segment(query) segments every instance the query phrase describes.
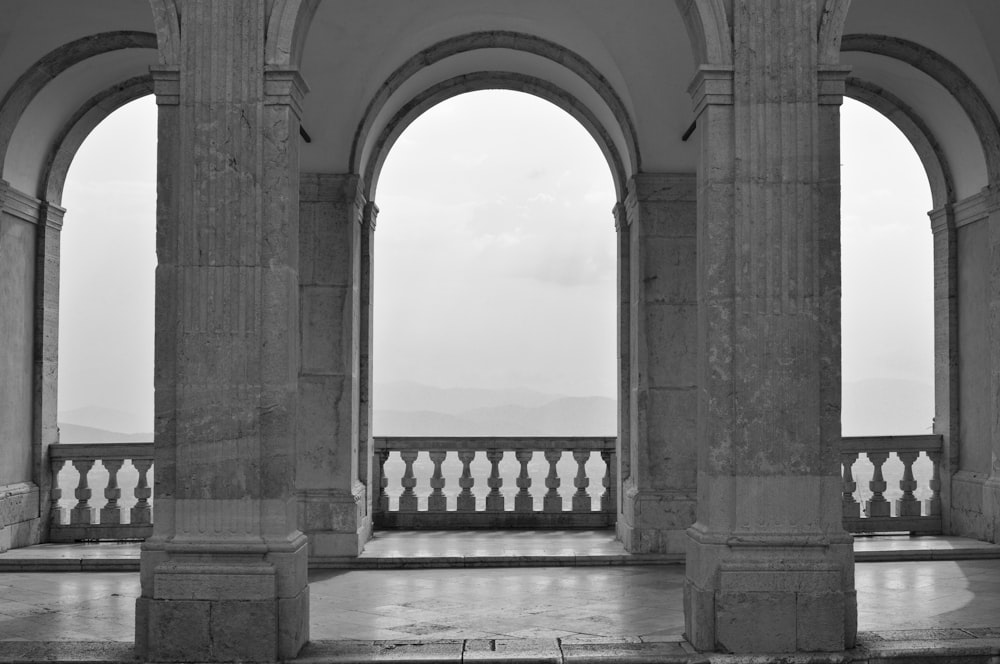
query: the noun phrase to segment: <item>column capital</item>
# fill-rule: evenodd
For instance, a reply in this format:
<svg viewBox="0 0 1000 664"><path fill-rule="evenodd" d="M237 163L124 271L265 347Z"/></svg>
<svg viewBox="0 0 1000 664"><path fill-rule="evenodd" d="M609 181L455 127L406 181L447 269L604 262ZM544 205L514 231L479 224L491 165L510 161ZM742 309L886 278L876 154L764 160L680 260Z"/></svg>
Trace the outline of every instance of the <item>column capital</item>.
<svg viewBox="0 0 1000 664"><path fill-rule="evenodd" d="M63 226L63 221L66 210L60 206L43 200L39 207L39 224L45 224L46 227L51 228L60 232Z"/></svg>
<svg viewBox="0 0 1000 664"><path fill-rule="evenodd" d="M948 204L942 207L932 210L928 213L932 234L936 234L948 231L955 226L955 213L953 204Z"/></svg>
<svg viewBox="0 0 1000 664"><path fill-rule="evenodd" d="M310 89L298 70L294 68L267 66L264 73L264 85L265 105L288 105L293 109L297 117L302 117L302 101Z"/></svg>
<svg viewBox="0 0 1000 664"><path fill-rule="evenodd" d="M821 65L817 71L818 80L817 95L819 105L841 105L846 87L846 80L852 69L851 67L842 65Z"/></svg>
<svg viewBox="0 0 1000 664"><path fill-rule="evenodd" d="M178 105L180 97L180 68L176 65L155 65L150 67L150 73L153 80L153 87L157 105Z"/></svg>
<svg viewBox="0 0 1000 664"><path fill-rule="evenodd" d="M704 65L699 68L688 87L688 93L692 96L694 114L696 119L708 105L726 105L731 106L733 102L734 70L732 66Z"/></svg>

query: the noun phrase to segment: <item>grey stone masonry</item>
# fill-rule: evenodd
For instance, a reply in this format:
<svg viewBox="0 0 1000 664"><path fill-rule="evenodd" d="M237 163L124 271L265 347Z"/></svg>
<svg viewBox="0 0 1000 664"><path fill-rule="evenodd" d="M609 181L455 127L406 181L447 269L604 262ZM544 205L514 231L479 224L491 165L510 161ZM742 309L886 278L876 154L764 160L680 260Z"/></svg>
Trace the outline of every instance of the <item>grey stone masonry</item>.
<svg viewBox="0 0 1000 664"><path fill-rule="evenodd" d="M699 178L698 258L698 520L689 531L685 593L686 634L696 649L738 652L839 651L854 644L856 615L851 540L842 527L836 506L841 492L838 454L840 434L839 187L838 110L844 73L820 71L816 41L820 15L817 3L777 0L767 3L737 3L733 17L733 66L702 70L692 86L702 142ZM785 50L795 50L796 59L783 58Z"/></svg>
<svg viewBox="0 0 1000 664"><path fill-rule="evenodd" d="M265 68L266 3L250 0L223 3L183 2L180 14L178 61L157 68L154 74L159 111L155 408L156 519L153 537L144 544L141 562L141 596L137 601L136 651L147 661L273 661L294 656L308 639L307 538L297 529L297 506L294 485L298 363L298 112L304 84L294 71Z"/></svg>

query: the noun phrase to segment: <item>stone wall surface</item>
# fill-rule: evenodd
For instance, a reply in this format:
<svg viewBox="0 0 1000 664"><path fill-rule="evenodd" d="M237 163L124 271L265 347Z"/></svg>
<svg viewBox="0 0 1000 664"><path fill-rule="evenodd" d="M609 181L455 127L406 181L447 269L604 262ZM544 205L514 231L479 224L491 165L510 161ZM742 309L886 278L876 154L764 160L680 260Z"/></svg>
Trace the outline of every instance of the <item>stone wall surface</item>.
<svg viewBox="0 0 1000 664"><path fill-rule="evenodd" d="M816 3L776 0L766 3L735 3L733 18L733 67L701 70L693 85L703 150L699 173L698 255L698 519L689 531L685 593L686 637L699 649L739 652L839 651L854 644L856 620L851 537L843 531L838 510L842 485L839 475L840 406L839 253L839 106L844 72L820 71L815 31L821 17ZM782 58L784 50L795 51L796 59Z"/></svg>
<svg viewBox="0 0 1000 664"><path fill-rule="evenodd" d="M294 477L299 355L298 116L304 84L293 71L265 69L266 6L260 0L236 0L224 3L185 2L179 15L179 60L153 71L159 110L156 349L156 427L154 444L157 512L153 536L144 545L141 563L142 596L137 600L136 644L140 656L152 661L273 661L294 656L308 639L307 540L298 529Z"/></svg>
<svg viewBox="0 0 1000 664"><path fill-rule="evenodd" d="M696 180L694 174L641 174L630 180L625 209L629 243L628 254L629 291L626 329L629 330L628 443L622 454L628 454L629 475L622 485L621 512L617 532L628 550L634 552L683 553L686 541L685 531L694 521L697 469L696 455L697 365L695 354L697 324L696 277Z"/></svg>
<svg viewBox="0 0 1000 664"><path fill-rule="evenodd" d="M365 204L357 175L303 174L301 178L300 231L301 366L299 376L299 408L297 422L297 463L296 486L299 498L299 527L310 536L311 557L358 555L371 531L366 489L360 470L369 468L370 460L359 452L361 403L370 401L362 393L360 362L362 311L366 311L361 298L361 250L366 230L363 222Z"/></svg>

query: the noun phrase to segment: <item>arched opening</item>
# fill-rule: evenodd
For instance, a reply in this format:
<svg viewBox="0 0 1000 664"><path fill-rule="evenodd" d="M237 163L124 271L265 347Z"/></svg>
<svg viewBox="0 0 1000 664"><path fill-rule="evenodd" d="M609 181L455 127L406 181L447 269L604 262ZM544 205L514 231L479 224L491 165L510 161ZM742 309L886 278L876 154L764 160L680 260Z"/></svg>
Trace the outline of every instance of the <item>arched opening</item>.
<svg viewBox="0 0 1000 664"><path fill-rule="evenodd" d="M378 216L373 284L373 432L376 437L421 436L592 436L616 436L616 285L615 232L611 212L617 199L608 163L597 144L579 122L555 105L532 95L506 90L486 90L453 96L425 111L400 134L387 156L378 179ZM518 464L510 450L500 464L507 510L513 510ZM470 465L479 508L485 503L490 464L481 452ZM450 453L442 466L449 505L454 505L462 466L457 456ZM572 454L564 453L558 463L565 505L569 505L576 466ZM593 505L599 505L603 462L599 454L591 454L587 466ZM414 468L423 510L434 464L422 453ZM403 464L394 453L385 467L393 507L398 501ZM546 457L536 451L528 467L535 488L545 486Z"/></svg>
<svg viewBox="0 0 1000 664"><path fill-rule="evenodd" d="M65 184L62 202L67 210L61 237L59 357L59 414L61 442L116 442L153 440L153 303L155 256L156 109L152 96L122 106L94 129L76 153Z"/></svg>
<svg viewBox="0 0 1000 664"><path fill-rule="evenodd" d="M842 257L842 434L847 437L931 435L935 411L934 270L933 238L927 212L934 208L927 173L913 145L887 117L861 102L846 98L842 110ZM862 455L853 465L853 478L857 485L856 499L863 505L872 497L873 465L869 456ZM885 497L891 504L902 495L899 482L904 476L904 464L895 454L884 463ZM914 495L920 501L930 498L931 461L922 454L912 466L918 485Z"/></svg>

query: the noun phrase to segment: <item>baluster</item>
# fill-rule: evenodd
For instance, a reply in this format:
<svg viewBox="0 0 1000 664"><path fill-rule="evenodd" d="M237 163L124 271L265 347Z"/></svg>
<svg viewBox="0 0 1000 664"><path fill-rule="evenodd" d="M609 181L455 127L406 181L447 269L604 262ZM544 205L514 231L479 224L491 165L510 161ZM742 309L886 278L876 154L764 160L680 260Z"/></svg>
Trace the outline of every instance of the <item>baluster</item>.
<svg viewBox="0 0 1000 664"><path fill-rule="evenodd" d="M872 497L866 503L866 513L868 517L887 517L891 516L891 504L884 498L883 493L887 489L887 484L884 480L882 471L882 467L889 455L887 452L868 452L867 456L874 466L874 470L872 479L869 483L870 490L872 491Z"/></svg>
<svg viewBox="0 0 1000 664"><path fill-rule="evenodd" d="M62 497L63 491L59 483L58 475L66 464L66 459L50 459L50 475L51 479L50 494L50 525L62 525L64 522L64 516L65 512L60 503Z"/></svg>
<svg viewBox="0 0 1000 664"><path fill-rule="evenodd" d="M153 459L133 459L132 463L138 473L138 477L136 486L133 492L137 502L131 509L130 523L134 525L137 524L152 524L152 519L151 506L148 500L152 495L152 491L148 483L147 474L153 463Z"/></svg>
<svg viewBox="0 0 1000 664"><path fill-rule="evenodd" d="M519 450L515 452L515 458L520 464L520 471L516 483L519 490L515 497L515 512L533 512L533 502L532 497L529 491L532 481L528 474L527 464L533 456L533 452L529 450Z"/></svg>
<svg viewBox="0 0 1000 664"><path fill-rule="evenodd" d="M578 467L574 483L577 490L573 496L572 501L572 512L590 512L592 509L592 502L587 490L590 482L586 474L585 466L590 457L590 451L586 450L574 450L573 455Z"/></svg>
<svg viewBox="0 0 1000 664"><path fill-rule="evenodd" d="M476 509L476 500L471 488L474 486L474 479L471 473L471 464L475 457L476 451L458 451L458 457L462 464L462 472L459 481L459 485L462 489L457 498L456 507L458 512L474 512Z"/></svg>
<svg viewBox="0 0 1000 664"><path fill-rule="evenodd" d="M378 489L378 499L376 505L376 511L380 513L385 513L389 511L389 498L387 490L388 484L384 466L388 459L390 453L388 449L379 449L376 453L378 458L375 466L375 470L378 475L374 484Z"/></svg>
<svg viewBox="0 0 1000 664"><path fill-rule="evenodd" d="M921 516L921 504L915 497L913 493L917 486L912 470L913 465L919 455L919 451L905 451L897 453L897 457L904 463L904 473L902 478L899 482L899 486L903 493L902 497L895 501L896 505L896 516Z"/></svg>
<svg viewBox="0 0 1000 664"><path fill-rule="evenodd" d="M106 505L100 509L100 524L106 524L119 525L123 522L122 518L124 509L120 508L118 502L121 496L121 490L118 485L118 473L124 463L124 459L103 459L102 462L109 474L107 486L104 491L104 495L107 501Z"/></svg>
<svg viewBox="0 0 1000 664"><path fill-rule="evenodd" d="M502 450L487 450L486 456L491 465L491 469L487 484L490 490L486 498L486 511L491 512L502 512L505 510L504 497L500 491L504 481L500 478L499 465L504 453Z"/></svg>
<svg viewBox="0 0 1000 664"><path fill-rule="evenodd" d="M842 461L843 477L842 516L846 518L856 518L860 517L860 505L854 497L857 486L853 476L853 466L859 457L859 453L846 453L841 456Z"/></svg>
<svg viewBox="0 0 1000 664"><path fill-rule="evenodd" d="M419 452L407 450L408 451L401 451L400 455L405 465L401 483L403 491L399 499L399 512L413 512L417 511L417 497L414 491L416 484L416 480L413 473L413 464Z"/></svg>
<svg viewBox="0 0 1000 664"><path fill-rule="evenodd" d="M432 491L428 498L428 511L433 512L442 512L446 511L446 497L442 490L445 485L445 479L442 474L441 466L446 456L446 452L442 451L430 451L429 456L434 465L432 476L430 480L430 484Z"/></svg>
<svg viewBox="0 0 1000 664"><path fill-rule="evenodd" d="M605 464L605 473L602 482L604 488L604 492L601 497L601 511L611 513L615 511L615 492L616 494L614 463L614 451L610 449L601 450L601 456Z"/></svg>
<svg viewBox="0 0 1000 664"><path fill-rule="evenodd" d="M548 490L545 495L543 501L543 511L547 513L563 511L563 503L562 498L558 491L561 481L558 476L557 465L563 454L562 450L544 450L544 456L549 464L549 469L545 484Z"/></svg>
<svg viewBox="0 0 1000 664"><path fill-rule="evenodd" d="M941 485L940 472L941 452L927 452L927 455L931 461L932 465L932 474L929 483L929 487L932 493L930 498L926 499L924 502L927 515L932 516L941 516L941 497L940 493Z"/></svg>
<svg viewBox="0 0 1000 664"><path fill-rule="evenodd" d="M79 474L79 482L74 494L78 502L70 511L70 525L89 525L94 523L94 509L89 506L89 502L92 492L88 485L88 475L96 460L92 459L72 460L72 464Z"/></svg>

